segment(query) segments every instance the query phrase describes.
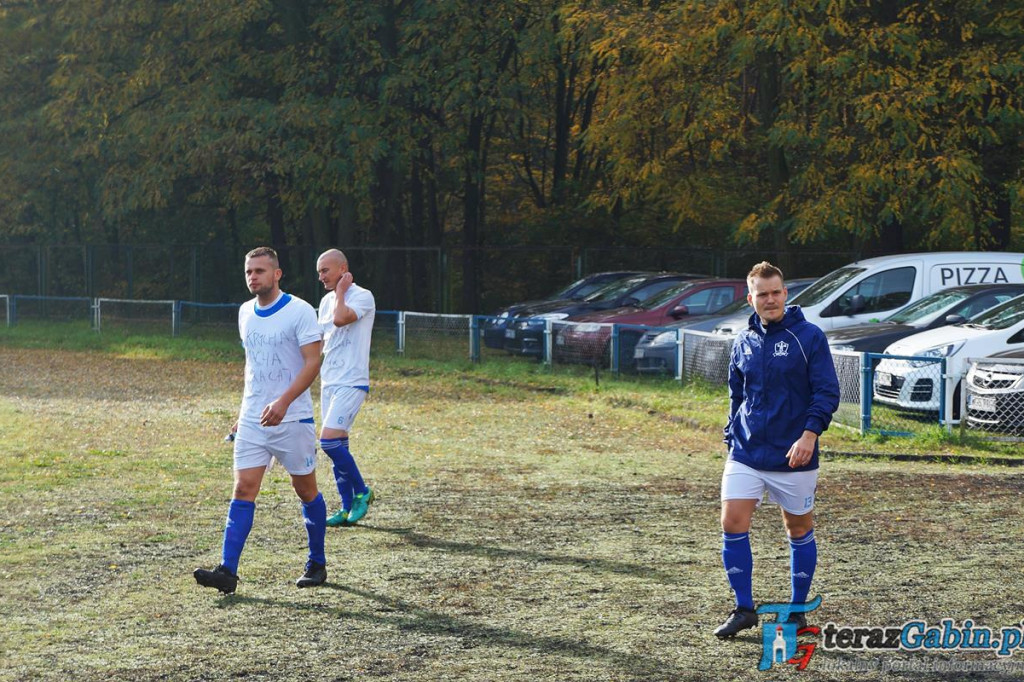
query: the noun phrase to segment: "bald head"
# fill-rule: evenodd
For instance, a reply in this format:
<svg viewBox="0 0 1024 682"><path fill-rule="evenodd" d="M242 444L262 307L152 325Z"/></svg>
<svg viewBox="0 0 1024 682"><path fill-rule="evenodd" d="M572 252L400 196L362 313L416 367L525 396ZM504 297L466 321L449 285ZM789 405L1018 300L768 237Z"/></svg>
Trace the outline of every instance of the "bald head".
<svg viewBox="0 0 1024 682"><path fill-rule="evenodd" d="M316 266L319 280L321 281L327 291L333 290L337 285L342 276L348 271L348 263L344 253L337 249L330 249L321 254L318 259Z"/></svg>
<svg viewBox="0 0 1024 682"><path fill-rule="evenodd" d="M343 252L338 249L329 249L320 255L318 259L318 264L323 263L337 264L347 266L348 262L346 257Z"/></svg>

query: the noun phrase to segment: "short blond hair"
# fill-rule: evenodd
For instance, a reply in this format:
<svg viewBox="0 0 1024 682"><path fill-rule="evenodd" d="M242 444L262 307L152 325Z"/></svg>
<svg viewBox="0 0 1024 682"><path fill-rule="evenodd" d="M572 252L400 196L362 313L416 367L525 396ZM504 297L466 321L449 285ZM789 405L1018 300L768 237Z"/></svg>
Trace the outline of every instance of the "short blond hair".
<svg viewBox="0 0 1024 682"><path fill-rule="evenodd" d="M749 288L754 278L759 278L766 279L778 276L784 285L784 276L782 270L768 261L763 261L753 266L746 278Z"/></svg>
<svg viewBox="0 0 1024 682"><path fill-rule="evenodd" d="M262 246L254 249L247 253L245 257L246 260L258 257L266 257L270 258L276 270L279 266L279 260L277 252L272 247Z"/></svg>

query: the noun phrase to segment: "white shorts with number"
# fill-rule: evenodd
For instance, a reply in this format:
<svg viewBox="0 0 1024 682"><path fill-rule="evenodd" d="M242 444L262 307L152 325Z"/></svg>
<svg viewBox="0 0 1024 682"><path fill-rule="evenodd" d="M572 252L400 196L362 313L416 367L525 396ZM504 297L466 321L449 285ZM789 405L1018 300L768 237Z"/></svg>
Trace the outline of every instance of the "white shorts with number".
<svg viewBox="0 0 1024 682"><path fill-rule="evenodd" d="M315 425L311 422L301 422L297 421L285 422L276 426L264 427L255 422L240 421L234 444L234 466L236 470L269 466L275 458L292 475L305 475L314 471L316 466L316 438Z"/></svg>
<svg viewBox="0 0 1024 682"><path fill-rule="evenodd" d="M341 386L328 386L321 389L321 404L322 428L349 431L367 395L366 391L357 388Z"/></svg>
<svg viewBox="0 0 1024 682"><path fill-rule="evenodd" d="M777 504L790 514L803 515L813 510L818 474L818 469L790 472L757 470L731 459L726 462L721 485L721 500L744 499L755 499L759 507L767 487L770 502Z"/></svg>

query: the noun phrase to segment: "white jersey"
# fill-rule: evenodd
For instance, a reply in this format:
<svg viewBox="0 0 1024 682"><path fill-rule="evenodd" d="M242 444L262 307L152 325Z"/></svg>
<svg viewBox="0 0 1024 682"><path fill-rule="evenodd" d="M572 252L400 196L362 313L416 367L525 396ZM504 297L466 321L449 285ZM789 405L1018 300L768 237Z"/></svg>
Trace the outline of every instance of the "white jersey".
<svg viewBox="0 0 1024 682"><path fill-rule="evenodd" d="M239 417L240 421L259 422L264 408L282 395L288 389L305 364L299 347L319 341L322 337L312 305L283 292L272 305L266 308L258 308L256 298L241 305L239 312L239 332L246 355L245 386ZM282 422L289 422L313 418L313 405L308 388L292 402Z"/></svg>
<svg viewBox="0 0 1024 682"><path fill-rule="evenodd" d="M372 331L375 314L375 303L373 294L369 290L352 283L345 295L345 304L356 313L357 321L341 327L334 326L334 316L337 292L331 291L322 298L319 308L319 321L324 339L324 357L321 369L321 385L330 387L341 386L354 387L369 386L369 361Z"/></svg>

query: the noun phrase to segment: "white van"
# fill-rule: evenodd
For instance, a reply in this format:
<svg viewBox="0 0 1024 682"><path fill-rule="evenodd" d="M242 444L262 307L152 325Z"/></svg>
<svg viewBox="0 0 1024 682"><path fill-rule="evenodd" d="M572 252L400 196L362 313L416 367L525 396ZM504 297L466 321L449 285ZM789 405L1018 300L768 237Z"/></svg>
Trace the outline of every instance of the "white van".
<svg viewBox="0 0 1024 682"><path fill-rule="evenodd" d="M971 284L1024 283L1024 254L1000 252L941 252L894 255L861 260L838 269L821 278L789 302L801 306L806 319L826 331L863 323L886 316L925 296L949 287Z"/></svg>

